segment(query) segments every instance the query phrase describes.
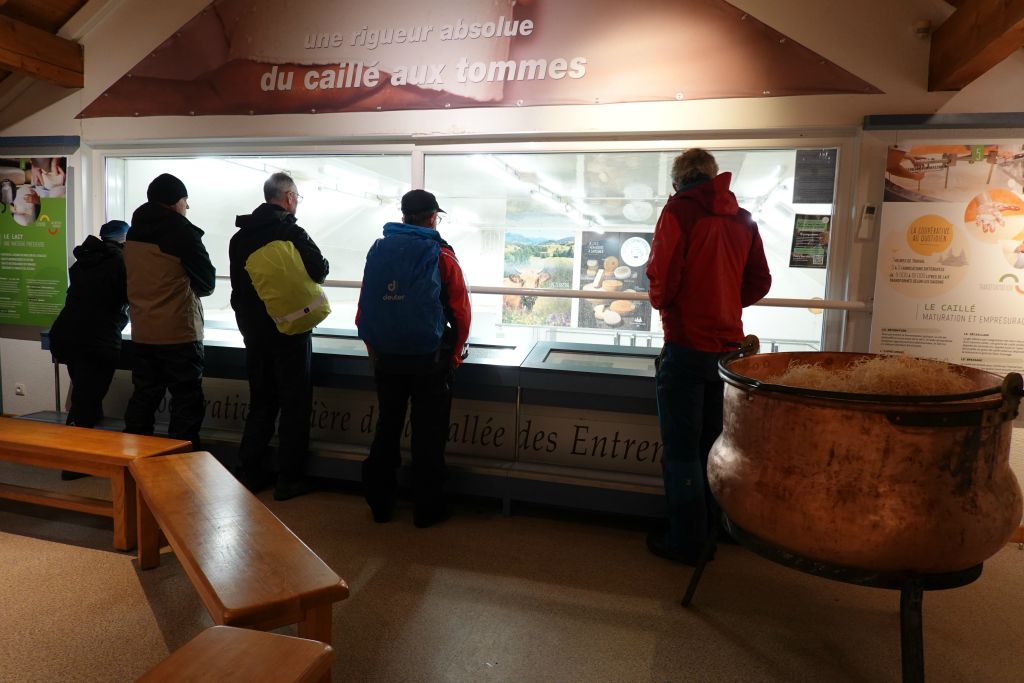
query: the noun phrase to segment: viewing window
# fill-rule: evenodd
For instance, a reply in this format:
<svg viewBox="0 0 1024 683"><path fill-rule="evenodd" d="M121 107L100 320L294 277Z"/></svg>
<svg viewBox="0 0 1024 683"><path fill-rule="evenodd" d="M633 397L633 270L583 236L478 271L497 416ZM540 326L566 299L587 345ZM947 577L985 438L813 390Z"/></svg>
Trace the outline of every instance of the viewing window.
<svg viewBox="0 0 1024 683"><path fill-rule="evenodd" d="M367 251L387 221L400 220L399 198L412 187L410 155L378 155L370 156L221 157L177 158L107 158L107 219L122 218L130 222L133 211L146 201L146 190L151 180L161 173L170 173L181 179L188 190L188 219L205 232L203 240L220 277L229 275L228 243L235 230L235 215L251 213L263 200L262 184L274 172L285 171L295 179L302 200L297 209L298 224L309 233L330 263L329 280L361 280ZM333 313L320 325L324 327L352 329L359 289L326 287ZM214 294L203 300L206 319L234 323L234 315L230 305L230 282L219 278Z"/></svg>
<svg viewBox="0 0 1024 683"><path fill-rule="evenodd" d="M263 201L262 184L271 173L284 170L294 177L303 200L297 211L298 222L315 240L332 266L326 288L334 311L321 327L352 329L359 289L340 285L341 281L360 281L366 253L386 222L401 220L400 197L412 187L415 159L423 159L423 187L436 194L447 215L439 230L460 259L470 289L491 288L594 291L601 295L578 298L473 292L473 340L507 344L539 340L651 346L662 345L661 322L644 297L648 287L646 271L655 224L672 191L670 169L678 150L503 153L449 153L306 156L235 156L176 158L106 157L107 218L129 218L144 201L148 182L164 171L180 177L189 191L189 219L206 232L204 241L220 276L228 276L228 246L237 214L249 213ZM773 278L770 298L811 300L825 297L838 149L713 149L721 170L733 173L732 189L759 226ZM759 306L744 309L744 328L779 349L820 349L823 322L820 308ZM229 281L220 279L215 293L203 301L208 320L233 324Z"/></svg>

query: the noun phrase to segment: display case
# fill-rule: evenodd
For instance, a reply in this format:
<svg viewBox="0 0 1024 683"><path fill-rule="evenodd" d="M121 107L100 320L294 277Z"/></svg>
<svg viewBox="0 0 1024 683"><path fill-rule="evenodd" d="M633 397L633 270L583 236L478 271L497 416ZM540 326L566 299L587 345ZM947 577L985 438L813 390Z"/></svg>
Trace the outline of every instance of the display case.
<svg viewBox="0 0 1024 683"><path fill-rule="evenodd" d="M660 450L653 387L655 349L551 343L512 344L471 339L468 357L458 372L449 427L448 457L451 490L501 498L507 510L517 500L646 515L660 510ZM309 471L313 476L358 481L359 465L368 452L376 422L376 399L371 367L365 347L352 330L317 330L313 337L312 373L314 385ZM248 402L244 345L238 331L216 323L206 330L204 391L208 405L203 430L203 443L229 459L241 436ZM109 415L122 414L131 392L132 342L126 335L118 374L104 404ZM157 415L158 425L167 422L167 404L162 404ZM408 450L408 430L402 446Z"/></svg>
<svg viewBox="0 0 1024 683"><path fill-rule="evenodd" d="M663 510L661 475L661 444L655 395L655 362L660 349L647 347L597 346L571 343L537 342L520 369L519 447L509 494L513 499L546 501L554 497L578 507L624 511L654 516Z"/></svg>

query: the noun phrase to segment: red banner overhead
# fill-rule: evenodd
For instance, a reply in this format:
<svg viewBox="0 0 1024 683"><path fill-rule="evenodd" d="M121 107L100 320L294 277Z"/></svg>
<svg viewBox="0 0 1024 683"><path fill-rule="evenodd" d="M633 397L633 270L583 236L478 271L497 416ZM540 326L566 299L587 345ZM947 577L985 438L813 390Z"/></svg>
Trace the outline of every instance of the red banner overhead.
<svg viewBox="0 0 1024 683"><path fill-rule="evenodd" d="M323 3L316 0L216 0L87 107L79 117L298 113L570 104L880 92L876 88L722 0L650 0L628 3L617 0L453 0L442 3L405 0Z"/></svg>

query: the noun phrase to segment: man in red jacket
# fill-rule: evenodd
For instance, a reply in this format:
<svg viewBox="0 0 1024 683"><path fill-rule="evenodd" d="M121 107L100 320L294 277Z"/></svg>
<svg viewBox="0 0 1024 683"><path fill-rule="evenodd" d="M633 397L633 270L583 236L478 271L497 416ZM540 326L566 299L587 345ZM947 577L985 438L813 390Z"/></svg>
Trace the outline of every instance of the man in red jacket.
<svg viewBox="0 0 1024 683"><path fill-rule="evenodd" d="M770 288L771 278L757 226L747 210L741 209L729 188L731 173L719 173L715 158L705 150L694 148L682 153L673 163L672 180L675 193L668 201L657 223L647 273L650 283L649 297L653 306L660 311L664 334L664 346L657 365L656 390L663 449L662 465L668 516L668 530L652 532L647 539L648 550L660 557L695 565L711 529L721 513L707 486L706 467L711 447L723 428L723 384L718 374L718 360L727 352L738 348L743 338L742 309L762 299Z"/></svg>

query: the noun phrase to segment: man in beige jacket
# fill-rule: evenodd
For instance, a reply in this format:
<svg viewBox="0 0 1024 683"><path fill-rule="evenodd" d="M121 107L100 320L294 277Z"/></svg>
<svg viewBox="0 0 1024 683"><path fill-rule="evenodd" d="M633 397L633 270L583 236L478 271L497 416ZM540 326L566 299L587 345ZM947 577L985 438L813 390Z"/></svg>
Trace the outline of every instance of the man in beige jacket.
<svg viewBox="0 0 1024 683"><path fill-rule="evenodd" d="M168 390L171 396L168 437L191 440L194 448L199 448L199 436L205 410L202 382L204 362L203 331L203 308L199 298L212 294L215 284L215 269L202 242L203 232L186 218L188 193L181 180L170 174L162 174L152 181L147 190L147 202L134 212L124 249L131 328L133 365L132 376L134 391L125 410L126 432L148 435L154 432L155 412Z"/></svg>

